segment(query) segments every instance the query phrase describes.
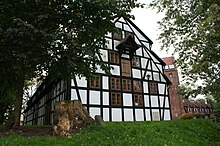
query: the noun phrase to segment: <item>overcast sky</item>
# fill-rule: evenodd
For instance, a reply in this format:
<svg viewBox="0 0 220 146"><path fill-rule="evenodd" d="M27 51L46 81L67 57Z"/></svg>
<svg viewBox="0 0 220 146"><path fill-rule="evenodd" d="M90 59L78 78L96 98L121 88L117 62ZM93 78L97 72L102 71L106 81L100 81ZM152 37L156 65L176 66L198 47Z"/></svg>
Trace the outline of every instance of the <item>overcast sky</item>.
<svg viewBox="0 0 220 146"><path fill-rule="evenodd" d="M145 7L146 8L137 8L132 11L132 13L135 17L135 20L131 20L150 38L153 42L152 50L160 57L167 57L171 56L173 52L171 51L168 52L168 53L165 51L161 51L160 48L160 44L158 40L157 39L160 33L159 29L158 31L158 26L157 21L161 20L163 18L163 14L157 14L155 10L150 9ZM139 2L144 3L146 4L151 2L153 0L138 0Z"/></svg>

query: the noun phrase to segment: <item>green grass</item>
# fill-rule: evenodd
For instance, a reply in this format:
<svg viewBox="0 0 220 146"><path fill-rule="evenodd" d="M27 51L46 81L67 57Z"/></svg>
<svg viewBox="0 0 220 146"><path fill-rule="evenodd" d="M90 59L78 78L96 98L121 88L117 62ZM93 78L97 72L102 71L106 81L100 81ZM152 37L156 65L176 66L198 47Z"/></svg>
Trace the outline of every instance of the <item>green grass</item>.
<svg viewBox="0 0 220 146"><path fill-rule="evenodd" d="M106 127L101 127L97 125L92 126L82 130L81 132L74 135L70 138L62 137L24 137L17 135L13 135L5 137L0 137L0 145L4 145L8 146L13 145L19 146L20 145L38 145L42 146L46 145L51 146L96 146L100 145L103 146L107 145L110 146L157 146L220 146L220 124L216 123L211 120L206 120L196 119L194 120L180 120L176 121L146 122L129 122L111 123L113 122L106 123Z"/></svg>

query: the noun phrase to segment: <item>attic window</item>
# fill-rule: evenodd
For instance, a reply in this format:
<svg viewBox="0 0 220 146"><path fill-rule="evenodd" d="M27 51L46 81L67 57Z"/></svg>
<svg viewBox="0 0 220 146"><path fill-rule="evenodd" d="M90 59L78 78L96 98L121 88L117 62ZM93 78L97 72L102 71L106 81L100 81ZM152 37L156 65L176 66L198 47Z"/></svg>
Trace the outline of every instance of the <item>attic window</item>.
<svg viewBox="0 0 220 146"><path fill-rule="evenodd" d="M123 52L127 52L131 55L133 55L135 51L139 48L139 46L135 41L131 34L127 36L126 37L126 38L121 41L116 47L116 49L118 49L121 53Z"/></svg>

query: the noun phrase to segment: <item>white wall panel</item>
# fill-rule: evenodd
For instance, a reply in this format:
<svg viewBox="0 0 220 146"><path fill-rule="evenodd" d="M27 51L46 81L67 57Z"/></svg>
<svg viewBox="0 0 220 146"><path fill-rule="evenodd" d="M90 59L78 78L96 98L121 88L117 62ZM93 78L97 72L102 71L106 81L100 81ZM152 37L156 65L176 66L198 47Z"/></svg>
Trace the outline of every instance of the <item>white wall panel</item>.
<svg viewBox="0 0 220 146"><path fill-rule="evenodd" d="M124 109L124 120L127 121L134 121L133 116L133 109Z"/></svg>
<svg viewBox="0 0 220 146"><path fill-rule="evenodd" d="M109 108L103 108L103 120L105 121L109 121Z"/></svg>
<svg viewBox="0 0 220 146"><path fill-rule="evenodd" d="M123 106L132 106L132 94L123 93Z"/></svg>
<svg viewBox="0 0 220 146"><path fill-rule="evenodd" d="M71 89L71 100L78 100L78 95L77 97L76 89Z"/></svg>
<svg viewBox="0 0 220 146"><path fill-rule="evenodd" d="M94 118L96 114L97 115L100 115L100 108L90 107L89 112L91 117Z"/></svg>
<svg viewBox="0 0 220 146"><path fill-rule="evenodd" d="M112 108L112 121L122 121L122 112L121 108Z"/></svg>
<svg viewBox="0 0 220 146"><path fill-rule="evenodd" d="M158 97L156 96L151 96L151 106L154 107L159 107L158 102Z"/></svg>
<svg viewBox="0 0 220 146"><path fill-rule="evenodd" d="M164 120L171 120L170 115L170 111L169 110L165 110L164 115Z"/></svg>
<svg viewBox="0 0 220 146"><path fill-rule="evenodd" d="M159 94L164 94L165 86L165 84L162 84L158 83Z"/></svg>
<svg viewBox="0 0 220 146"><path fill-rule="evenodd" d="M160 119L159 109L152 109L152 121L159 121Z"/></svg>
<svg viewBox="0 0 220 146"><path fill-rule="evenodd" d="M109 105L109 92L103 92L103 105Z"/></svg>
<svg viewBox="0 0 220 146"><path fill-rule="evenodd" d="M116 75L118 75L119 77L120 73L120 67L115 65L112 65L110 66L114 68L112 69L111 70L111 74Z"/></svg>
<svg viewBox="0 0 220 146"><path fill-rule="evenodd" d="M78 78L80 77L76 76L77 84L79 87L87 87L87 79L86 81L85 77Z"/></svg>
<svg viewBox="0 0 220 146"><path fill-rule="evenodd" d="M96 72L97 73L104 73L102 74L106 73L102 70L100 65L95 66L97 67Z"/></svg>
<svg viewBox="0 0 220 146"><path fill-rule="evenodd" d="M148 59L142 58L141 59L141 64L142 68L146 69L144 68L146 68L147 60Z"/></svg>
<svg viewBox="0 0 220 146"><path fill-rule="evenodd" d="M82 102L82 104L87 104L87 90L79 90L80 95Z"/></svg>
<svg viewBox="0 0 220 146"><path fill-rule="evenodd" d="M160 96L160 107L163 107L164 102L164 98L166 97Z"/></svg>
<svg viewBox="0 0 220 146"><path fill-rule="evenodd" d="M149 107L150 106L149 103L149 95L144 95L144 103L145 107Z"/></svg>
<svg viewBox="0 0 220 146"><path fill-rule="evenodd" d="M140 48L136 50L136 55L142 56L142 48Z"/></svg>
<svg viewBox="0 0 220 146"><path fill-rule="evenodd" d="M154 80L156 81L160 81L160 77L159 79L160 74L156 72L153 72Z"/></svg>
<svg viewBox="0 0 220 146"><path fill-rule="evenodd" d="M135 113L136 121L143 121L144 119L143 109L135 109Z"/></svg>
<svg viewBox="0 0 220 146"><path fill-rule="evenodd" d="M100 105L100 91L90 91L89 105L90 104L96 104Z"/></svg>
<svg viewBox="0 0 220 146"><path fill-rule="evenodd" d="M150 110L151 109L145 109L146 119L146 121L151 121Z"/></svg>
<svg viewBox="0 0 220 146"><path fill-rule="evenodd" d="M106 50L102 50L101 48L101 56L103 61L108 61L108 51Z"/></svg>
<svg viewBox="0 0 220 146"><path fill-rule="evenodd" d="M144 93L148 93L148 82L145 82L144 80L143 85L143 89Z"/></svg>
<svg viewBox="0 0 220 146"><path fill-rule="evenodd" d="M134 78L141 78L141 74L140 70L136 69L132 69L132 73Z"/></svg>
<svg viewBox="0 0 220 146"><path fill-rule="evenodd" d="M148 57L149 59L149 56L145 49L144 48L143 54L144 52L144 57ZM144 43L144 44L148 49L149 47L149 45Z"/></svg>
<svg viewBox="0 0 220 146"><path fill-rule="evenodd" d="M103 77L102 80L103 78L102 82L103 86L103 89L109 89L109 87L108 80L109 82L108 77L104 76Z"/></svg>
<svg viewBox="0 0 220 146"><path fill-rule="evenodd" d="M169 102L168 97L165 97L165 107L169 108L167 107L169 107Z"/></svg>

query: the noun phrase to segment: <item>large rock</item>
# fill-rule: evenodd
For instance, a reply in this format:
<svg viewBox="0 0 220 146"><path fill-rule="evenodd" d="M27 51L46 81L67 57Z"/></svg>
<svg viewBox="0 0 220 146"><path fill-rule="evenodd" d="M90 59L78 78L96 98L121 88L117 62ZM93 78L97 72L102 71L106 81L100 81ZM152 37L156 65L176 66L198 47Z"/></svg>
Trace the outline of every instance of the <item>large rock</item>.
<svg viewBox="0 0 220 146"><path fill-rule="evenodd" d="M76 100L72 100L74 101L60 101L55 104L54 118L53 123L53 134L62 135L68 135L86 126L92 124L90 123L94 123L94 121L90 116L88 112L85 108L80 101Z"/></svg>

